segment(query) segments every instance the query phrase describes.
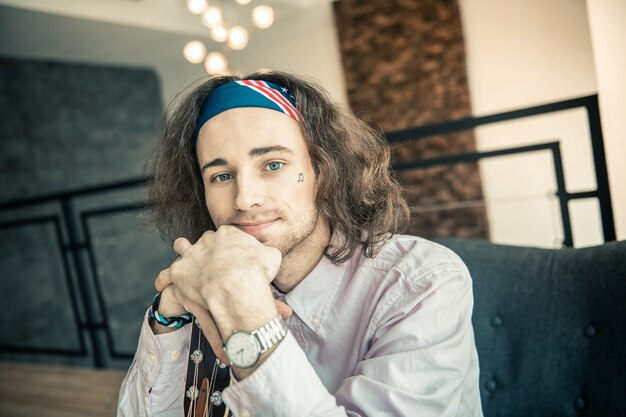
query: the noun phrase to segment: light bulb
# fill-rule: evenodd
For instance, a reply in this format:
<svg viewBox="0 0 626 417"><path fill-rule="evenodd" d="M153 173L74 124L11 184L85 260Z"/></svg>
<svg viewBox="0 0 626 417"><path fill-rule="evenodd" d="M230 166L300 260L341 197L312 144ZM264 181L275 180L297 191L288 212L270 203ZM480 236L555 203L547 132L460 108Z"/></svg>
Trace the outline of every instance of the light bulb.
<svg viewBox="0 0 626 417"><path fill-rule="evenodd" d="M186 59L190 62L196 64L201 63L204 59L206 55L206 47L202 42L198 41L192 41L187 43L183 49L183 53Z"/></svg>
<svg viewBox="0 0 626 417"><path fill-rule="evenodd" d="M228 45L231 49L238 50L245 48L248 42L248 32L244 28L239 26L234 26L236 27L231 28L229 32L228 39Z"/></svg>
<svg viewBox="0 0 626 417"><path fill-rule="evenodd" d="M235 0L236 2L237 3L241 5L246 5L250 3L252 1L250 0Z"/></svg>
<svg viewBox="0 0 626 417"><path fill-rule="evenodd" d="M261 5L254 8L252 12L252 20L255 26L260 29L264 29L269 28L272 24L274 20L274 12L272 7L265 5Z"/></svg>
<svg viewBox="0 0 626 417"><path fill-rule="evenodd" d="M227 62L226 58L222 53L218 52L212 52L207 55L205 62L205 67L206 71L210 74L214 74L218 73L223 72L227 69Z"/></svg>
<svg viewBox="0 0 626 417"><path fill-rule="evenodd" d="M207 8L208 4L207 0L187 0L187 6L190 12L194 14L200 14L204 12Z"/></svg>
<svg viewBox="0 0 626 417"><path fill-rule="evenodd" d="M203 14L201 19L203 24L208 27L211 28L221 23L223 15L222 11L219 7L215 6L209 6Z"/></svg>
<svg viewBox="0 0 626 417"><path fill-rule="evenodd" d="M211 28L210 35L213 40L217 42L225 42L228 38L228 33L229 35L228 29L224 26L220 24Z"/></svg>

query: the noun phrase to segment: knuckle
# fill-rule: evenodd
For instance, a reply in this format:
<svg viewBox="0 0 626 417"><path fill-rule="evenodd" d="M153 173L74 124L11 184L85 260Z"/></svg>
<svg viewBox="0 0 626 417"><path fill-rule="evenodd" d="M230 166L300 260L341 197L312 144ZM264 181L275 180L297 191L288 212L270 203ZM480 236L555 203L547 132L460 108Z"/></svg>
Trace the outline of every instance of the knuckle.
<svg viewBox="0 0 626 417"><path fill-rule="evenodd" d="M172 264L169 269L171 278L172 280L182 272L181 262L176 262Z"/></svg>

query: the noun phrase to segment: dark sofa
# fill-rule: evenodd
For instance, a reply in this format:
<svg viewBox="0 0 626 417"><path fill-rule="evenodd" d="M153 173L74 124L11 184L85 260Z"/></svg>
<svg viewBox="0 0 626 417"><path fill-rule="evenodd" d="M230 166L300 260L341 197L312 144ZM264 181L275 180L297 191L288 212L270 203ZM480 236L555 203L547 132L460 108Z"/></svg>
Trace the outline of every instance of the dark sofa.
<svg viewBox="0 0 626 417"><path fill-rule="evenodd" d="M497 245L485 241L456 239L436 240L458 253L468 266L473 278L475 303L473 321L481 371L480 382L484 417L573 416L626 417L626 241L608 243L597 247L577 249L566 248L555 250Z"/></svg>

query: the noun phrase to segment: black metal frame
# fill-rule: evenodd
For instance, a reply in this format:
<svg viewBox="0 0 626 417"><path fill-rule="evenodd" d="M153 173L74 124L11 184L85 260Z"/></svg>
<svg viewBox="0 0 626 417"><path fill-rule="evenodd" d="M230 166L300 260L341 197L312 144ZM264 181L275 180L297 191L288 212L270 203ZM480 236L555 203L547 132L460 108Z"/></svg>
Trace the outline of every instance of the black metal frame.
<svg viewBox="0 0 626 417"><path fill-rule="evenodd" d="M91 353L94 366L99 368L106 367L109 359L132 359L133 353L118 353L114 347L112 332L107 317L104 299L98 278L95 257L90 233L87 221L89 217L109 214L114 212L133 211L147 207L147 203L128 204L77 213L73 202L80 197L99 195L108 192L141 187L147 182L147 178L139 178L92 187L88 187L59 193L54 193L32 198L21 199L0 204L0 211L14 210L58 202L61 208L60 213L0 223L0 229L47 222L54 223L59 250L63 263L71 303L71 307L80 341L80 349L76 350L49 348L37 348L26 346L0 345L0 351L88 358ZM72 267L75 273L77 292L71 279ZM91 352L87 349L86 334L89 338ZM87 254L89 265L84 262L83 252ZM101 343L99 332L103 333L105 344ZM64 243L62 224L65 226L66 238ZM95 295L96 303L89 303L92 298L91 293ZM84 320L80 319L80 307L84 313ZM91 273L92 280L89 279L88 269ZM68 255L71 260L71 267L68 259Z"/></svg>
<svg viewBox="0 0 626 417"><path fill-rule="evenodd" d="M561 155L560 151L552 151L555 172L557 179L557 188L556 195L559 200L564 237L563 246L573 246L573 239L568 204L571 200L587 198L598 198L604 241L614 241L616 237L606 161L597 95L593 95L517 110L479 117L471 117L447 122L428 125L391 132L385 134L386 139L391 143L422 139L430 136L450 133L467 130L480 126L506 121L579 108L586 109L592 149L596 180L596 189L584 192L570 193L566 190ZM413 161L392 165L393 170L422 169L429 166L465 162L475 162L481 159L515 153L504 149L499 151L478 153L466 153ZM525 147L529 151L535 151L532 147Z"/></svg>
<svg viewBox="0 0 626 417"><path fill-rule="evenodd" d="M0 223L0 229L19 228L19 227L46 224L52 224L54 228L54 232L57 243L64 272L65 283L72 307L71 310L74 321L74 327L79 345L78 349L42 348L24 345L0 345L0 351L39 354L46 354L70 356L86 356L87 352L84 332L80 331L82 327L77 299L71 277L70 267L66 256L64 256L64 251L67 247L63 243L62 233L59 216L38 216L18 220L18 221ZM64 323L63 326L71 330L70 323Z"/></svg>
<svg viewBox="0 0 626 417"><path fill-rule="evenodd" d="M97 272L97 263L88 222L90 218L117 212L134 211L148 207L146 203L118 205L80 212L75 209L75 202L78 197L98 195L107 192L143 187L146 182L146 177L92 187L1 203L0 211L17 210L45 204L55 203L60 205L60 212L54 215L34 217L11 222L0 222L0 229L40 223L53 223L63 263L76 329L79 333L80 349L74 350L35 348L24 346L0 346L0 351L4 352L91 357L96 367L105 367L110 359L130 359L133 354L116 352L102 291ZM573 199L594 197L599 199L605 241L615 240L615 234L602 135L598 107L597 96L589 96L576 99L487 116L463 119L387 133L386 138L393 143L470 129L482 125L582 107L587 109L598 189L579 193L568 193L566 189L559 142L552 142L487 152L476 152L439 157L395 164L392 169L401 170L418 169L447 164L475 162L481 159L513 154L543 151L551 151L557 181L557 195L559 199L566 245L571 246L573 242L568 207L568 202ZM73 284L69 259L71 259L77 288ZM80 307L85 314L82 321ZM96 303L88 302L95 296ZM65 242L63 231L65 225ZM89 337L89 345L85 337Z"/></svg>
<svg viewBox="0 0 626 417"><path fill-rule="evenodd" d="M95 288L95 293L100 310L100 314L102 318L102 324L106 340L108 352L111 358L120 359L132 359L133 353L128 353L118 352L115 347L105 302L104 300L102 286L98 277L96 257L92 243L91 233L88 222L90 218L107 215L112 213L133 212L139 211L147 208L151 205L145 203L129 205L128 204L87 211L81 213L80 218L81 225L85 236L85 240L88 257Z"/></svg>

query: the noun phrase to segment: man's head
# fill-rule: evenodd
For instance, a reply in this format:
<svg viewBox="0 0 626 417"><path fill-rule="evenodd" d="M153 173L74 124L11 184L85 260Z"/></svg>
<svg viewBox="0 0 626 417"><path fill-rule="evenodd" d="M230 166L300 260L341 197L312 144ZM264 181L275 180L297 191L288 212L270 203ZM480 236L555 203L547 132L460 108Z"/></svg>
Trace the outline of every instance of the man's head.
<svg viewBox="0 0 626 417"><path fill-rule="evenodd" d="M215 228L229 223L256 237L260 242L279 249L285 257L296 247L304 243L317 244L327 233L328 227L320 216L315 200L315 175L306 142L296 121L276 111L263 108L244 107L231 109L217 115L204 124L199 133L197 148L198 163L201 168L206 206Z"/></svg>
<svg viewBox="0 0 626 417"><path fill-rule="evenodd" d="M388 172L389 153L385 143L374 131L347 111L331 102L325 92L314 84L292 75L272 72L252 74L243 79L250 80L264 80L287 89L300 115L299 121L273 110L253 107L232 108L200 121L203 105L219 86L239 79L235 77L215 77L195 87L172 106L167 114L162 139L151 162L151 197L156 206L154 220L168 240L184 235L194 242L205 230L213 230L224 224L234 224L266 244L279 248L284 253L324 225L344 236L341 246L328 248L326 254L333 261L340 262L348 258L360 244L365 245L366 254L373 255L376 244L390 234L399 232L408 219L408 210L401 196L401 189Z"/></svg>

